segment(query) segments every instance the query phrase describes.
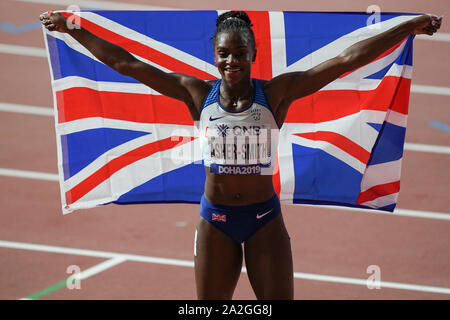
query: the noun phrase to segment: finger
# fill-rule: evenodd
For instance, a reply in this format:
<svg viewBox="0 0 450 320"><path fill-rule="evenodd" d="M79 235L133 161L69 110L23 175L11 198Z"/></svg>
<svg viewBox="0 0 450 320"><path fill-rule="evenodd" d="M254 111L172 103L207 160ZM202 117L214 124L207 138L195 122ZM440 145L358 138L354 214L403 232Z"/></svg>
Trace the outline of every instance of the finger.
<svg viewBox="0 0 450 320"><path fill-rule="evenodd" d="M426 27L425 27L421 29L421 33L431 35L434 33L433 30L433 28L429 26L428 26Z"/></svg>
<svg viewBox="0 0 450 320"><path fill-rule="evenodd" d="M437 32L437 29L432 27L426 27L428 28L424 28L424 32L425 30L428 34L428 32L434 33Z"/></svg>
<svg viewBox="0 0 450 320"><path fill-rule="evenodd" d="M426 28L426 33L430 35L430 36L434 34L436 31L436 30L432 28L428 28L427 30Z"/></svg>
<svg viewBox="0 0 450 320"><path fill-rule="evenodd" d="M56 25L52 24L49 25L45 27L50 31L55 31L57 27Z"/></svg>
<svg viewBox="0 0 450 320"><path fill-rule="evenodd" d="M45 18L48 18L53 12L53 10L52 10L45 12L40 15L41 16Z"/></svg>
<svg viewBox="0 0 450 320"><path fill-rule="evenodd" d="M439 17L440 18L436 17L433 21L434 24L436 25L440 25L442 22L443 16Z"/></svg>

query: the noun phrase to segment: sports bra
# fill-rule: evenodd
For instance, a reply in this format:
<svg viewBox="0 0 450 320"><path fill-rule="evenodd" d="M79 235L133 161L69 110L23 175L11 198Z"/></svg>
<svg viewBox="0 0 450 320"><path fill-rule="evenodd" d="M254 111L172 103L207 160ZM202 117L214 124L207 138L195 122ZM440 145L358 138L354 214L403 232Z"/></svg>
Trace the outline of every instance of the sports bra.
<svg viewBox="0 0 450 320"><path fill-rule="evenodd" d="M236 111L228 110L221 105L219 99L219 91L221 80L216 81L205 100L200 113L199 131L200 135L200 146L204 165L210 168L210 172L218 174L247 175L273 174L273 170L278 143L279 129L271 109L267 102L260 80L252 79L254 88L253 101L246 108Z"/></svg>

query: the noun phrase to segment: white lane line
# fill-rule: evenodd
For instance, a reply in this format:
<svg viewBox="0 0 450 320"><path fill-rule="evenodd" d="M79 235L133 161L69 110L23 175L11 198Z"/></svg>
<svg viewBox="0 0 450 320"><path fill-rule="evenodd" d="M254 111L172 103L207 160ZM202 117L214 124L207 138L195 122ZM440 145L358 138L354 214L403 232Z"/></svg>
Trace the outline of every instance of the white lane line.
<svg viewBox="0 0 450 320"><path fill-rule="evenodd" d="M116 257L110 259L102 262L92 267L85 270L83 270L75 276L72 278L76 279L83 280L88 278L94 275L104 271L126 261L125 257L120 256L116 256Z"/></svg>
<svg viewBox="0 0 450 320"><path fill-rule="evenodd" d="M67 278L66 280L61 282L56 285L43 290L29 296L18 299L19 300L34 300L46 295L54 291L61 289L61 284L65 284L68 288L74 281L77 282L88 278L102 272L112 268L117 265L122 263L126 261L126 259L122 257L117 256L102 262L82 271L80 270Z"/></svg>
<svg viewBox="0 0 450 320"><path fill-rule="evenodd" d="M410 217L423 218L432 219L445 220L449 220L450 222L450 214L445 213L441 212L430 212L407 209L398 208L394 209L394 213L390 215L396 215ZM382 213L381 211L377 211L376 213Z"/></svg>
<svg viewBox="0 0 450 320"><path fill-rule="evenodd" d="M7 44L0 43L0 53L7 54L21 55L28 56L45 58L47 57L46 50L45 48L32 47Z"/></svg>
<svg viewBox="0 0 450 320"><path fill-rule="evenodd" d="M33 179L49 181L59 181L59 178L57 174L38 172L35 171L21 170L14 169L0 168L0 176L5 176L9 177L22 178Z"/></svg>
<svg viewBox="0 0 450 320"><path fill-rule="evenodd" d="M370 285L367 279L361 279L355 278L343 277L324 275L305 273L294 272L294 278L301 279L328 282L347 284L359 285L366 286ZM380 289L386 288L415 291L436 293L445 294L450 294L450 288L430 286L392 282L379 281Z"/></svg>
<svg viewBox="0 0 450 320"><path fill-rule="evenodd" d="M194 267L194 262L189 260L172 259L166 258L143 256L101 251L80 249L27 243L7 241L0 240L0 247L6 248L56 253L87 256L102 258L109 258L109 260L84 271L86 277L100 272L125 261L129 261L151 263L175 266L188 267ZM329 282L348 284L360 285L367 286L367 279L333 276L308 273L294 272L294 278L299 279L311 280ZM388 288L445 294L450 294L450 288L401 283L380 281L380 288ZM245 266L241 272L247 272Z"/></svg>
<svg viewBox="0 0 450 320"><path fill-rule="evenodd" d="M9 103L4 103L0 102L0 111L7 112L20 113L36 115L50 116L54 116L54 112L53 108L46 107L42 107L26 105Z"/></svg>
<svg viewBox="0 0 450 320"><path fill-rule="evenodd" d="M450 147L437 145L420 144L414 143L405 143L404 148L404 150L412 151L425 152L433 153L446 154L450 154Z"/></svg>
<svg viewBox="0 0 450 320"><path fill-rule="evenodd" d="M445 42L450 42L450 33L446 33L438 32L431 36L427 35L418 35L417 34L416 39L421 40L440 41Z"/></svg>
<svg viewBox="0 0 450 320"><path fill-rule="evenodd" d="M425 85L420 85L412 84L411 87L411 92L415 93L426 94L444 95L449 96L450 94L450 87L435 86Z"/></svg>
<svg viewBox="0 0 450 320"><path fill-rule="evenodd" d="M314 205L306 204L297 204L300 206L305 206L315 208L319 208L332 210L347 211L363 212L371 214L379 214L393 216L399 216L419 218L433 219L450 221L450 214L442 212L433 212L416 210L397 208L392 212L377 210L358 208L339 206Z"/></svg>
<svg viewBox="0 0 450 320"><path fill-rule="evenodd" d="M131 261L177 266L188 267L194 267L194 262L186 260L174 259L157 257L138 255L111 252L94 250L71 248L55 246L35 244L0 240L0 246L5 248L26 250L74 255L86 256L91 257L111 259L114 258L120 258Z"/></svg>

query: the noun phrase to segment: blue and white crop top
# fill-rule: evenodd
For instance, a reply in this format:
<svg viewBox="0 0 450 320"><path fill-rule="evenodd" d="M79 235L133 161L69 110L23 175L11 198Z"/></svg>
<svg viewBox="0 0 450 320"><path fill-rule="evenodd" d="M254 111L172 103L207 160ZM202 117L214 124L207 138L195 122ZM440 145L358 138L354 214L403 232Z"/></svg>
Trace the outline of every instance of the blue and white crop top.
<svg viewBox="0 0 450 320"><path fill-rule="evenodd" d="M219 102L219 91L221 80L216 81L204 102L200 115L200 144L204 165L210 168L210 172L218 174L246 175L257 174L273 174L273 170L278 143L279 129L264 93L260 81L252 78L254 90L253 101L247 108L237 111L231 111L224 108Z"/></svg>

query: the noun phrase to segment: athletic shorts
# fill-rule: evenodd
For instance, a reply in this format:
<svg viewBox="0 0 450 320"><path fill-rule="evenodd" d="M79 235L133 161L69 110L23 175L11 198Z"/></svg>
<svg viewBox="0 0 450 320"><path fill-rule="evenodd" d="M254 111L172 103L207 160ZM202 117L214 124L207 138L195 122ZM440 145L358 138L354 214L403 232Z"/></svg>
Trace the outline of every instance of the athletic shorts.
<svg viewBox="0 0 450 320"><path fill-rule="evenodd" d="M203 194L200 204L200 215L206 220L237 242L241 243L247 240L261 228L274 218L281 213L281 209L280 202L277 195L274 193L273 197L267 201L250 205L240 206L232 206L216 205L208 201Z"/></svg>

